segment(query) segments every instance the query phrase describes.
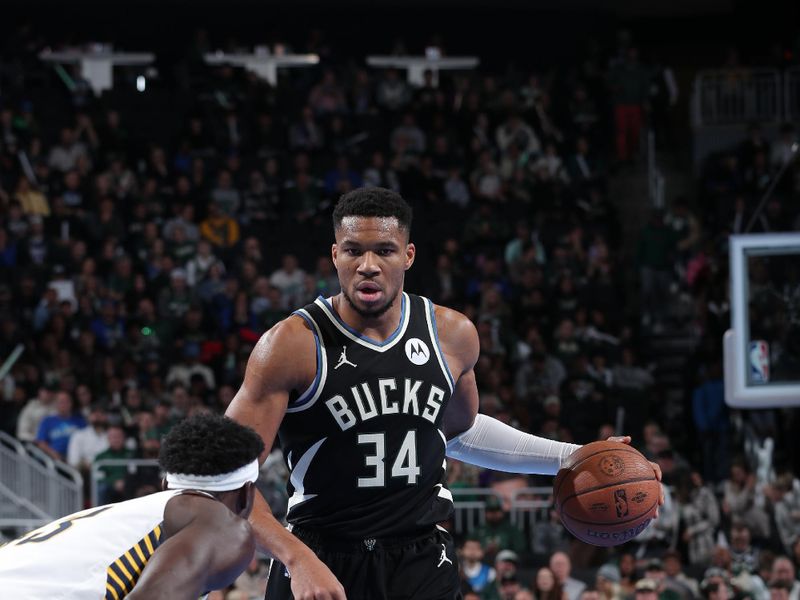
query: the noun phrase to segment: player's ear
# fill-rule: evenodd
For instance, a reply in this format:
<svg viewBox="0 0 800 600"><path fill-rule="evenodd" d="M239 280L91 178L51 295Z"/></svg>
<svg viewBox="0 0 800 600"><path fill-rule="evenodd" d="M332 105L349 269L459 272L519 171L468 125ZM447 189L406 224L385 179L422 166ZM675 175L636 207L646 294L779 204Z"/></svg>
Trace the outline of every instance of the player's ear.
<svg viewBox="0 0 800 600"><path fill-rule="evenodd" d="M168 489L168 485L166 477L161 479L161 489L162 491L166 491Z"/></svg>
<svg viewBox="0 0 800 600"><path fill-rule="evenodd" d="M331 255L334 266L335 267L336 267L338 252L337 244L333 242L331 249Z"/></svg>
<svg viewBox="0 0 800 600"><path fill-rule="evenodd" d="M409 242L406 247L406 253L405 270L407 270L413 265L415 257L416 251L415 245Z"/></svg>
<svg viewBox="0 0 800 600"><path fill-rule="evenodd" d="M252 509L254 501L255 490L256 490L254 483L248 482L240 488L239 495L237 502L238 514L244 519L248 519Z"/></svg>

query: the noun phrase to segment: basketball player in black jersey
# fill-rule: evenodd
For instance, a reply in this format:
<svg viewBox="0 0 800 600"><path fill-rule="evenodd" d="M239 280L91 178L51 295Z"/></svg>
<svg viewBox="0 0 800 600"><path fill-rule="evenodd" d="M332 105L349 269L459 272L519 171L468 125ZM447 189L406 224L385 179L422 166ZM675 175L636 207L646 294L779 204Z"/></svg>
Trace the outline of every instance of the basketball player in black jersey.
<svg viewBox="0 0 800 600"><path fill-rule="evenodd" d="M478 413L478 395L473 368L480 352L476 327L464 315L403 291L404 275L414 262L416 249L410 241L411 208L397 193L378 188L355 190L343 196L335 208L332 256L343 291L335 297L317 299L265 333L251 354L243 383L226 414L258 431L269 448L277 434L290 470L289 532L273 518L263 498L257 495L251 519L259 546L274 557L267 588L267 600L400 600L448 600L460 597L456 556L449 533L436 526L452 513L452 498L444 484L446 454L480 466L513 472L555 474L563 461L579 446L537 438Z"/></svg>

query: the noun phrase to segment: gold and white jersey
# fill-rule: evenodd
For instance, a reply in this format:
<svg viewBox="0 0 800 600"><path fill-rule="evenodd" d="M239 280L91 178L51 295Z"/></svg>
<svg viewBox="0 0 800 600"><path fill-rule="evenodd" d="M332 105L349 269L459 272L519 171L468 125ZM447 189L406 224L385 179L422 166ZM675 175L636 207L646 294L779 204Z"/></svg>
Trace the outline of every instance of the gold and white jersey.
<svg viewBox="0 0 800 600"><path fill-rule="evenodd" d="M168 490L132 500L88 509L60 519L0 547L0 588L3 596L20 600L58 599L69 600L120 600L133 590L144 567L161 542L165 505L181 490Z"/></svg>

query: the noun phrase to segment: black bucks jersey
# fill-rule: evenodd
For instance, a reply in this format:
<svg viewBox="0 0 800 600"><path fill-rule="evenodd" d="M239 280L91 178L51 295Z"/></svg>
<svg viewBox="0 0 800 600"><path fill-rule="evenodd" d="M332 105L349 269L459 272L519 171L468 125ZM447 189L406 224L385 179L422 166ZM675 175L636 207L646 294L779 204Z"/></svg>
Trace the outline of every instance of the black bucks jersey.
<svg viewBox="0 0 800 600"><path fill-rule="evenodd" d="M444 411L455 385L440 349L432 303L423 297L402 293L400 325L385 342L372 341L344 323L327 299L320 298L295 313L307 321L314 335L317 349L315 381L303 394L291 400L278 434L290 471L288 521L293 525L315 529L329 536L359 539L414 534L448 518L452 510L452 495L444 486L446 440L441 428Z"/></svg>

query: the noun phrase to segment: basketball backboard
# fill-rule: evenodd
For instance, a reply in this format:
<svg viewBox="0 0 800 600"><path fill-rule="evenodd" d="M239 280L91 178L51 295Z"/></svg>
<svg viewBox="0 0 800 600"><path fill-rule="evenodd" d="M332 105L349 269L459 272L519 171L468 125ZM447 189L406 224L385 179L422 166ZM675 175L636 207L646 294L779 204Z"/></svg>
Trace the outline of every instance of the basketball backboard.
<svg viewBox="0 0 800 600"><path fill-rule="evenodd" d="M724 335L725 397L729 406L741 408L767 408L783 406L800 406L800 233L756 234L731 236L729 247L731 287L731 328Z"/></svg>

